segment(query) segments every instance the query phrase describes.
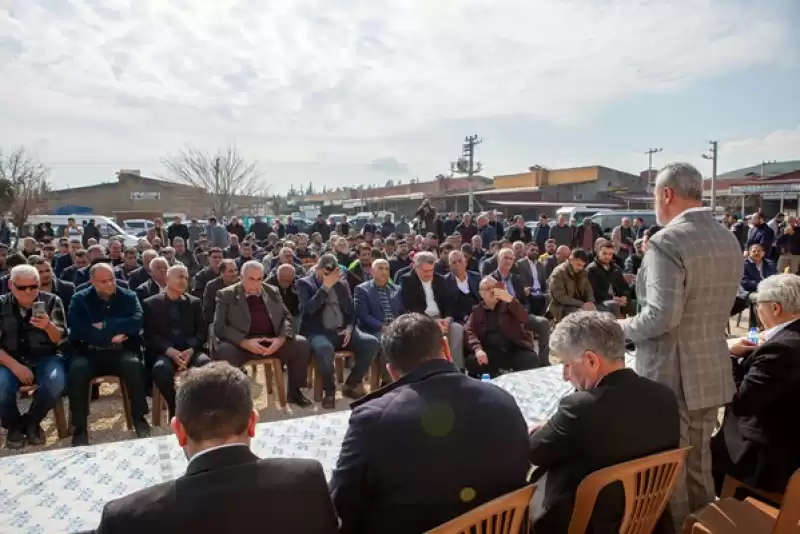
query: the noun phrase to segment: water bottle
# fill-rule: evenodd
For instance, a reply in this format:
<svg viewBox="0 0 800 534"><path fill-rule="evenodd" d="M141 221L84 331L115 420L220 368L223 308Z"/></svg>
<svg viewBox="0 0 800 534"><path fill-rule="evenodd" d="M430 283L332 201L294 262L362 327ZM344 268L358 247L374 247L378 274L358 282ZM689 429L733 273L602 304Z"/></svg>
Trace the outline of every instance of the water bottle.
<svg viewBox="0 0 800 534"><path fill-rule="evenodd" d="M757 345L760 342L759 335L757 328L750 328L747 337L748 341L752 342L752 343Z"/></svg>
<svg viewBox="0 0 800 534"><path fill-rule="evenodd" d="M491 380L491 378L489 374L482 374L481 377L481 381L484 382L490 382Z"/></svg>

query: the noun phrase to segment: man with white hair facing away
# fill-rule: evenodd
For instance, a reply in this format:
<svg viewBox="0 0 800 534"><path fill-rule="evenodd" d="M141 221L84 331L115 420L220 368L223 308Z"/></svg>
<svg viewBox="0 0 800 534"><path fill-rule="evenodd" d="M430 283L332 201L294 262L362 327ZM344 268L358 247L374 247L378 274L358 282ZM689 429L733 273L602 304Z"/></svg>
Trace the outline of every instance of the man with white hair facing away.
<svg viewBox="0 0 800 534"><path fill-rule="evenodd" d="M301 391L307 380L307 372L311 354L311 345L305 338L296 334L294 326L294 319L285 306L277 289L264 282L264 267L259 261L249 261L242 266L241 281L219 291L217 295L217 305L214 317L214 333L220 341L215 354L215 360L224 360L237 367L242 367L247 361L264 358L277 358L287 365L288 372L288 401L301 407L312 404Z"/></svg>
<svg viewBox="0 0 800 534"><path fill-rule="evenodd" d="M654 196L657 221L663 228L650 239L637 279L636 291L641 313L620 322L627 338L636 343L636 370L641 375L669 386L678 398L681 420L681 446L692 446L687 458L685 476L680 475L673 497L672 510L676 525L681 525L685 516L715 499L711 467L710 443L720 407L731 401L735 390L725 333L731 307L737 294L742 272L741 250L735 236L714 220L710 211L702 206L703 178L696 168L686 163L672 163L664 167L656 177Z"/></svg>
<svg viewBox="0 0 800 534"><path fill-rule="evenodd" d="M40 423L59 400L66 384L66 364L60 353L59 345L66 334L66 330L63 305L59 297L53 294L39 291L40 279L36 268L29 265L20 265L12 268L9 278L10 292L0 296L0 396L0 420L7 430L6 445L8 449L18 449L24 446L26 437L30 445L42 445L45 440ZM21 415L17 403L17 393L20 386L38 385L33 401L26 415Z"/></svg>
<svg viewBox="0 0 800 534"><path fill-rule="evenodd" d="M167 270L165 291L148 298L143 303L144 319L144 335L147 351L146 363L152 364L152 378L166 401L170 420L175 414L175 394L174 377L177 372L204 365L211 361L203 348L207 339L207 328L200 299L187 294L189 279L188 269L182 263L171 267Z"/></svg>

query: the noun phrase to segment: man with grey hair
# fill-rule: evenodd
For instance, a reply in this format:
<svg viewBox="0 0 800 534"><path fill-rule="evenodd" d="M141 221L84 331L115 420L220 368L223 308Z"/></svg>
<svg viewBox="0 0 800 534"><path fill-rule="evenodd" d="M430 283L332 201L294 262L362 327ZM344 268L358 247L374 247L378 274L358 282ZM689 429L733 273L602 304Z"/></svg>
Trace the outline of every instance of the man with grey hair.
<svg viewBox="0 0 800 534"><path fill-rule="evenodd" d="M725 333L731 307L737 294L742 273L741 249L734 235L714 220L710 211L702 206L703 179L697 169L686 163L672 163L663 168L655 179L654 198L657 221L663 228L651 238L637 277L636 291L640 314L620 321L627 338L636 343L636 369L640 375L669 386L677 396L681 417L681 446L692 446L687 457L685 475L681 473L673 496L672 509L676 524L681 525L688 514L706 505L715 498L711 468L710 439L717 422L719 408L730 401L735 390Z"/></svg>
<svg viewBox="0 0 800 534"><path fill-rule="evenodd" d="M678 404L672 390L625 368L625 336L612 315L593 311L577 311L567 316L558 323L550 337L550 348L563 363L565 376L577 390L561 399L556 413L547 421L533 426L530 434L531 463L537 467L531 480L544 487L542 509L538 509L536 498L531 512L534 517L533 531L538 533L553 534L566 532L570 521L577 487L586 476L600 469L679 447L680 434ZM624 497L621 491L602 493L595 506L596 512L592 519L592 530L596 532L618 532L625 507ZM670 514L664 513L657 532L676 532L670 524Z"/></svg>
<svg viewBox="0 0 800 534"><path fill-rule="evenodd" d="M449 296L448 285L444 278L434 272L436 260L436 256L431 252L418 252L414 258L414 269L400 278L400 294L403 307L403 313L421 313L436 319L443 333L447 337L453 361L460 369L465 368L464 349L464 333L462 325L453 321L452 310L452 302Z"/></svg>
<svg viewBox="0 0 800 534"><path fill-rule="evenodd" d="M214 335L220 340L213 359L226 361L239 368L249 361L267 358L276 358L286 365L288 372L288 401L301 407L309 406L312 402L304 396L300 389L306 385L308 367L311 355L311 346L308 340L296 333L293 318L282 301L278 290L264 282L264 266L259 262L254 260L244 263L241 270L241 281L218 291L213 326Z"/></svg>
<svg viewBox="0 0 800 534"><path fill-rule="evenodd" d="M152 259L149 265L151 278L146 282L139 286L135 291L141 302L157 294L165 289L167 282L167 272L169 268L169 264L167 259L162 257L157 257Z"/></svg>

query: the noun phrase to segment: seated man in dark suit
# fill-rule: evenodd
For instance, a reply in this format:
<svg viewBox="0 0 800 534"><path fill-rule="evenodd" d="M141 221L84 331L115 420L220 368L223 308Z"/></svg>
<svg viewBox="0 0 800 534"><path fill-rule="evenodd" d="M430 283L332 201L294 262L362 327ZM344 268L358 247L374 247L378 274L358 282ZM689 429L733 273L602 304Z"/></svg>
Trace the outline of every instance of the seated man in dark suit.
<svg viewBox="0 0 800 534"><path fill-rule="evenodd" d="M76 288L80 287L81 285L90 281L90 275L89 271L91 267L95 262L95 260L105 257L105 248L101 245L92 245L87 250L88 266L78 269L75 274L73 282Z"/></svg>
<svg viewBox="0 0 800 534"><path fill-rule="evenodd" d="M526 257L521 259L516 262L517 271L522 281L523 286L528 296L528 310L534 315L541 316L545 315L547 303L547 279L545 265L539 261L539 254L538 245L534 242L529 242L526 246Z"/></svg>
<svg viewBox="0 0 800 534"><path fill-rule="evenodd" d="M68 315L69 337L73 354L69 364L68 379L69 404L74 428L73 445L88 445L89 441L87 424L89 393L89 384L92 378L105 375L117 375L124 381L129 395L134 429L138 437L149 437L150 429L144 417L148 409L145 397L145 388L141 358L140 331L143 325L143 315L140 303L134 292L118 287L112 267L106 263L99 263L91 267L91 287L75 293Z"/></svg>
<svg viewBox="0 0 800 534"><path fill-rule="evenodd" d="M220 262L219 271L220 276L209 282L205 287L203 295L203 315L207 324L213 323L216 306L216 299L219 291L240 281L239 274L239 270L234 259L225 259Z"/></svg>
<svg viewBox="0 0 800 534"><path fill-rule="evenodd" d="M141 259L142 266L132 271L128 279L130 289L134 291L141 285L148 281L151 277L150 272L150 263L158 256L158 252L153 249L147 249L142 252Z"/></svg>
<svg viewBox="0 0 800 534"><path fill-rule="evenodd" d="M297 288L302 316L301 332L308 337L314 352L317 368L322 376L324 393L323 408L330 409L335 408L334 354L335 350L352 350L355 355L355 363L342 389L342 394L353 399L360 398L364 393L362 381L373 360L378 355L379 343L377 339L356 327L356 316L353 302L335 256L331 254L324 254L319 260L313 273L297 281Z"/></svg>
<svg viewBox="0 0 800 534"><path fill-rule="evenodd" d="M54 278L52 268L50 263L45 257L34 255L28 258L28 263L36 268L39 274L40 286L40 291L55 294L60 298L64 308L64 314L68 313L68 308L75 290L74 285L68 282L62 281Z"/></svg>
<svg viewBox="0 0 800 534"><path fill-rule="evenodd" d="M129 281L132 274L141 266L139 262L138 252L136 248L126 248L122 256L122 264L115 266L115 274L118 279L126 281Z"/></svg>
<svg viewBox="0 0 800 534"><path fill-rule="evenodd" d="M537 468L532 477L543 497L541 510L535 504L531 511L534 518L533 531L542 534L564 534L572 516L575 492L581 481L589 474L603 468L679 447L680 423L677 399L668 387L637 375L634 371L625 368L625 335L612 315L590 311L577 311L567 316L556 326L550 341L553 350L564 363L566 375L577 390L561 399L556 413L547 421L534 426L530 438L530 460ZM624 500L621 486L610 486L601 493L595 505L590 525L590 532L618 532L624 509ZM671 515L665 511L659 523L659 532L671 532Z"/></svg>
<svg viewBox="0 0 800 534"><path fill-rule="evenodd" d="M292 265L283 264L278 267L275 272L267 278L266 283L276 288L280 294L282 301L296 321L297 326L299 331L300 319L301 321L299 298L296 287L297 278L295 269Z"/></svg>
<svg viewBox="0 0 800 534"><path fill-rule="evenodd" d="M110 259L106 257L100 257L92 260L90 264L85 270L89 272L90 268L95 265L101 263L111 265ZM91 280L87 280L79 285L76 285L75 292L78 292L91 287ZM125 289L129 289L128 282L120 279L115 275L117 279L116 283L118 287Z"/></svg>
<svg viewBox="0 0 800 534"><path fill-rule="evenodd" d="M152 365L151 377L166 401L170 420L175 414L175 396L174 377L176 373L207 364L212 360L202 351L207 339L208 329L204 319L200 300L187 294L189 276L187 268L181 263L168 268L165 291L143 301L144 321L144 337L147 350L146 365Z"/></svg>
<svg viewBox="0 0 800 534"><path fill-rule="evenodd" d="M68 243L68 251L66 254L62 254L56 257L54 263L54 271L56 276L60 279L62 278L62 274L65 270L73 265L76 253L80 250L82 250L82 245L80 240L73 240ZM74 273L75 269L72 269L72 279L66 281L72 282L74 279Z"/></svg>
<svg viewBox="0 0 800 534"><path fill-rule="evenodd" d="M452 359L457 366L463 369L465 364L464 355L464 341L463 326L455 321L451 313L451 304L448 286L443 277L434 272L436 257L433 253L423 251L416 254L414 258L414 269L400 279L400 291L404 312L422 313L435 319L448 339Z"/></svg>
<svg viewBox="0 0 800 534"><path fill-rule="evenodd" d="M294 333L293 318L288 312L275 288L264 283L264 267L259 261L250 261L242 266L241 281L217 292L217 306L214 318L214 334L220 340L213 359L226 361L239 368L248 361L266 358L277 358L287 365L288 372L288 401L302 407L312 404L301 392L307 381L307 373L311 355L311 346L305 338Z"/></svg>
<svg viewBox="0 0 800 534"><path fill-rule="evenodd" d="M252 531L259 522L253 511L269 516L268 531L272 534L337 534L338 520L328 492L322 467L316 460L293 458L277 458L259 459L249 448L259 417L253 405L249 380L243 372L219 361L191 371L177 392L176 415L171 426L189 461L185 475L136 492L106 504L96 534L244 533Z"/></svg>
<svg viewBox="0 0 800 534"><path fill-rule="evenodd" d="M481 298L479 293L480 275L467 269L467 259L461 251L455 250L449 254L449 273L444 277L449 295L451 314L454 321L462 325L466 323L474 306L480 302Z"/></svg>
<svg viewBox="0 0 800 534"><path fill-rule="evenodd" d="M762 343L757 346L745 339L739 340L730 349L733 360L734 376L737 390L732 400L726 407L722 428L711 440L712 468L718 495L726 474L748 485L766 492L783 493L791 476L800 466L800 413L797 408L800 404L800 350L800 277L793 274L780 274L765 279L757 285L756 312L765 328Z"/></svg>
<svg viewBox="0 0 800 534"><path fill-rule="evenodd" d="M135 292L141 303L145 300L162 292L166 286L167 278L167 272L169 268L169 264L167 259L162 257L156 257L149 263L150 279L135 289Z"/></svg>
<svg viewBox="0 0 800 534"><path fill-rule="evenodd" d="M353 403L348 429L330 483L333 499L340 518L342 534L404 534L424 532L499 496L523 487L529 466L526 423L513 397L502 389L467 377L451 362L444 359L442 333L437 322L428 316L412 313L397 318L384 332L382 342L395 382Z"/></svg>
<svg viewBox="0 0 800 534"><path fill-rule="evenodd" d="M503 248L496 254L497 269L488 275L501 283L503 288L512 296L520 302L527 311L528 308L528 297L532 288L526 287L521 276L517 274L514 252L509 248ZM549 366L549 346L550 324L546 317L530 314L529 312L525 328L536 335L538 352L537 356L541 366Z"/></svg>
<svg viewBox="0 0 800 534"><path fill-rule="evenodd" d="M7 449L19 449L24 447L26 439L30 445L43 445L46 439L39 424L60 399L66 383L66 362L61 353L60 345L66 334L66 327L63 306L58 296L40 291L40 280L36 269L28 265L20 265L12 268L10 275L10 293L0 296L0 421L7 430L6 445ZM38 385L33 401L26 415L21 415L17 403L17 396L20 386Z"/></svg>
<svg viewBox="0 0 800 534"><path fill-rule="evenodd" d="M486 277L480 283L481 303L475 305L465 327L466 342L471 352L466 364L470 375L474 377L480 377L484 374L488 374L492 377L498 376L500 370L513 371L529 370L541 365L533 348L533 343L526 328L528 317L527 311L519 301L513 297L492 277Z"/></svg>
<svg viewBox="0 0 800 534"><path fill-rule="evenodd" d="M738 293L731 311L731 316L736 315L749 308L749 327L754 328L758 326L757 319L757 314L751 300L751 296L757 291L758 284L763 280L777 273L775 264L770 260L765 258L765 251L763 247L760 243L755 243L750 246L748 257L744 260L744 264L739 293Z"/></svg>
<svg viewBox="0 0 800 534"><path fill-rule="evenodd" d="M74 257L72 263L63 269L58 277L61 280L69 282L74 284L75 278L78 271L79 270L89 266L89 260L87 251L80 249L74 253Z"/></svg>

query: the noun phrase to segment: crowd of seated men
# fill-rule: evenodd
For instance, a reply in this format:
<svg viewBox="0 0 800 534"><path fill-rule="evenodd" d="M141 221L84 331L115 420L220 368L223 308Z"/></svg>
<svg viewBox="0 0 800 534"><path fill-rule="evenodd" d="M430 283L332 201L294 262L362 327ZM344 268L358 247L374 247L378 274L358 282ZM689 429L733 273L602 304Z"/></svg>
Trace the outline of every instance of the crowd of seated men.
<svg viewBox="0 0 800 534"><path fill-rule="evenodd" d="M450 356L458 367L476 377L549 365L549 320L545 317L548 307L555 318L561 318L556 305L564 292L557 284L567 267L576 269L582 256L577 248L567 263L551 238L540 247L523 231L505 233L528 242L502 240L484 243L494 223L481 215L477 225L465 217L449 237L432 232L384 235L338 226L349 232L342 236L320 224L312 235L269 232L261 241L254 234L230 234L223 246L215 246L208 234L218 235L219 224L188 237L177 232L170 238L141 239L137 247L125 248L113 237L104 247L93 239L24 239L21 252L13 253L0 246L0 271L21 264L37 271L39 292L59 298L64 333L51 350L64 365L64 388L69 396L74 445L89 443L87 423L90 400L98 396L96 384L91 396L85 393L96 376L118 375L129 397L133 428L138 436L148 435L146 398L152 382L164 396L171 416L175 408L174 375L217 358L238 366L257 358L278 358L288 367L288 401L303 407L310 403L302 391L312 357L323 383L323 408L335 408L335 353L344 350L352 354L352 367L341 394L354 400L364 396L363 379L376 357L386 361L378 345L387 326L406 313L421 313L435 320L448 340ZM600 307L622 306L631 300L625 288L614 285ZM0 281L0 293L13 292L14 282L7 273ZM495 327L515 332L513 336L497 340ZM582 296L594 303L590 283ZM13 432L9 447L24 443ZM382 371L382 385L391 382L391 376ZM620 279L616 267L610 268L616 284ZM29 443L41 441L37 430Z"/></svg>

